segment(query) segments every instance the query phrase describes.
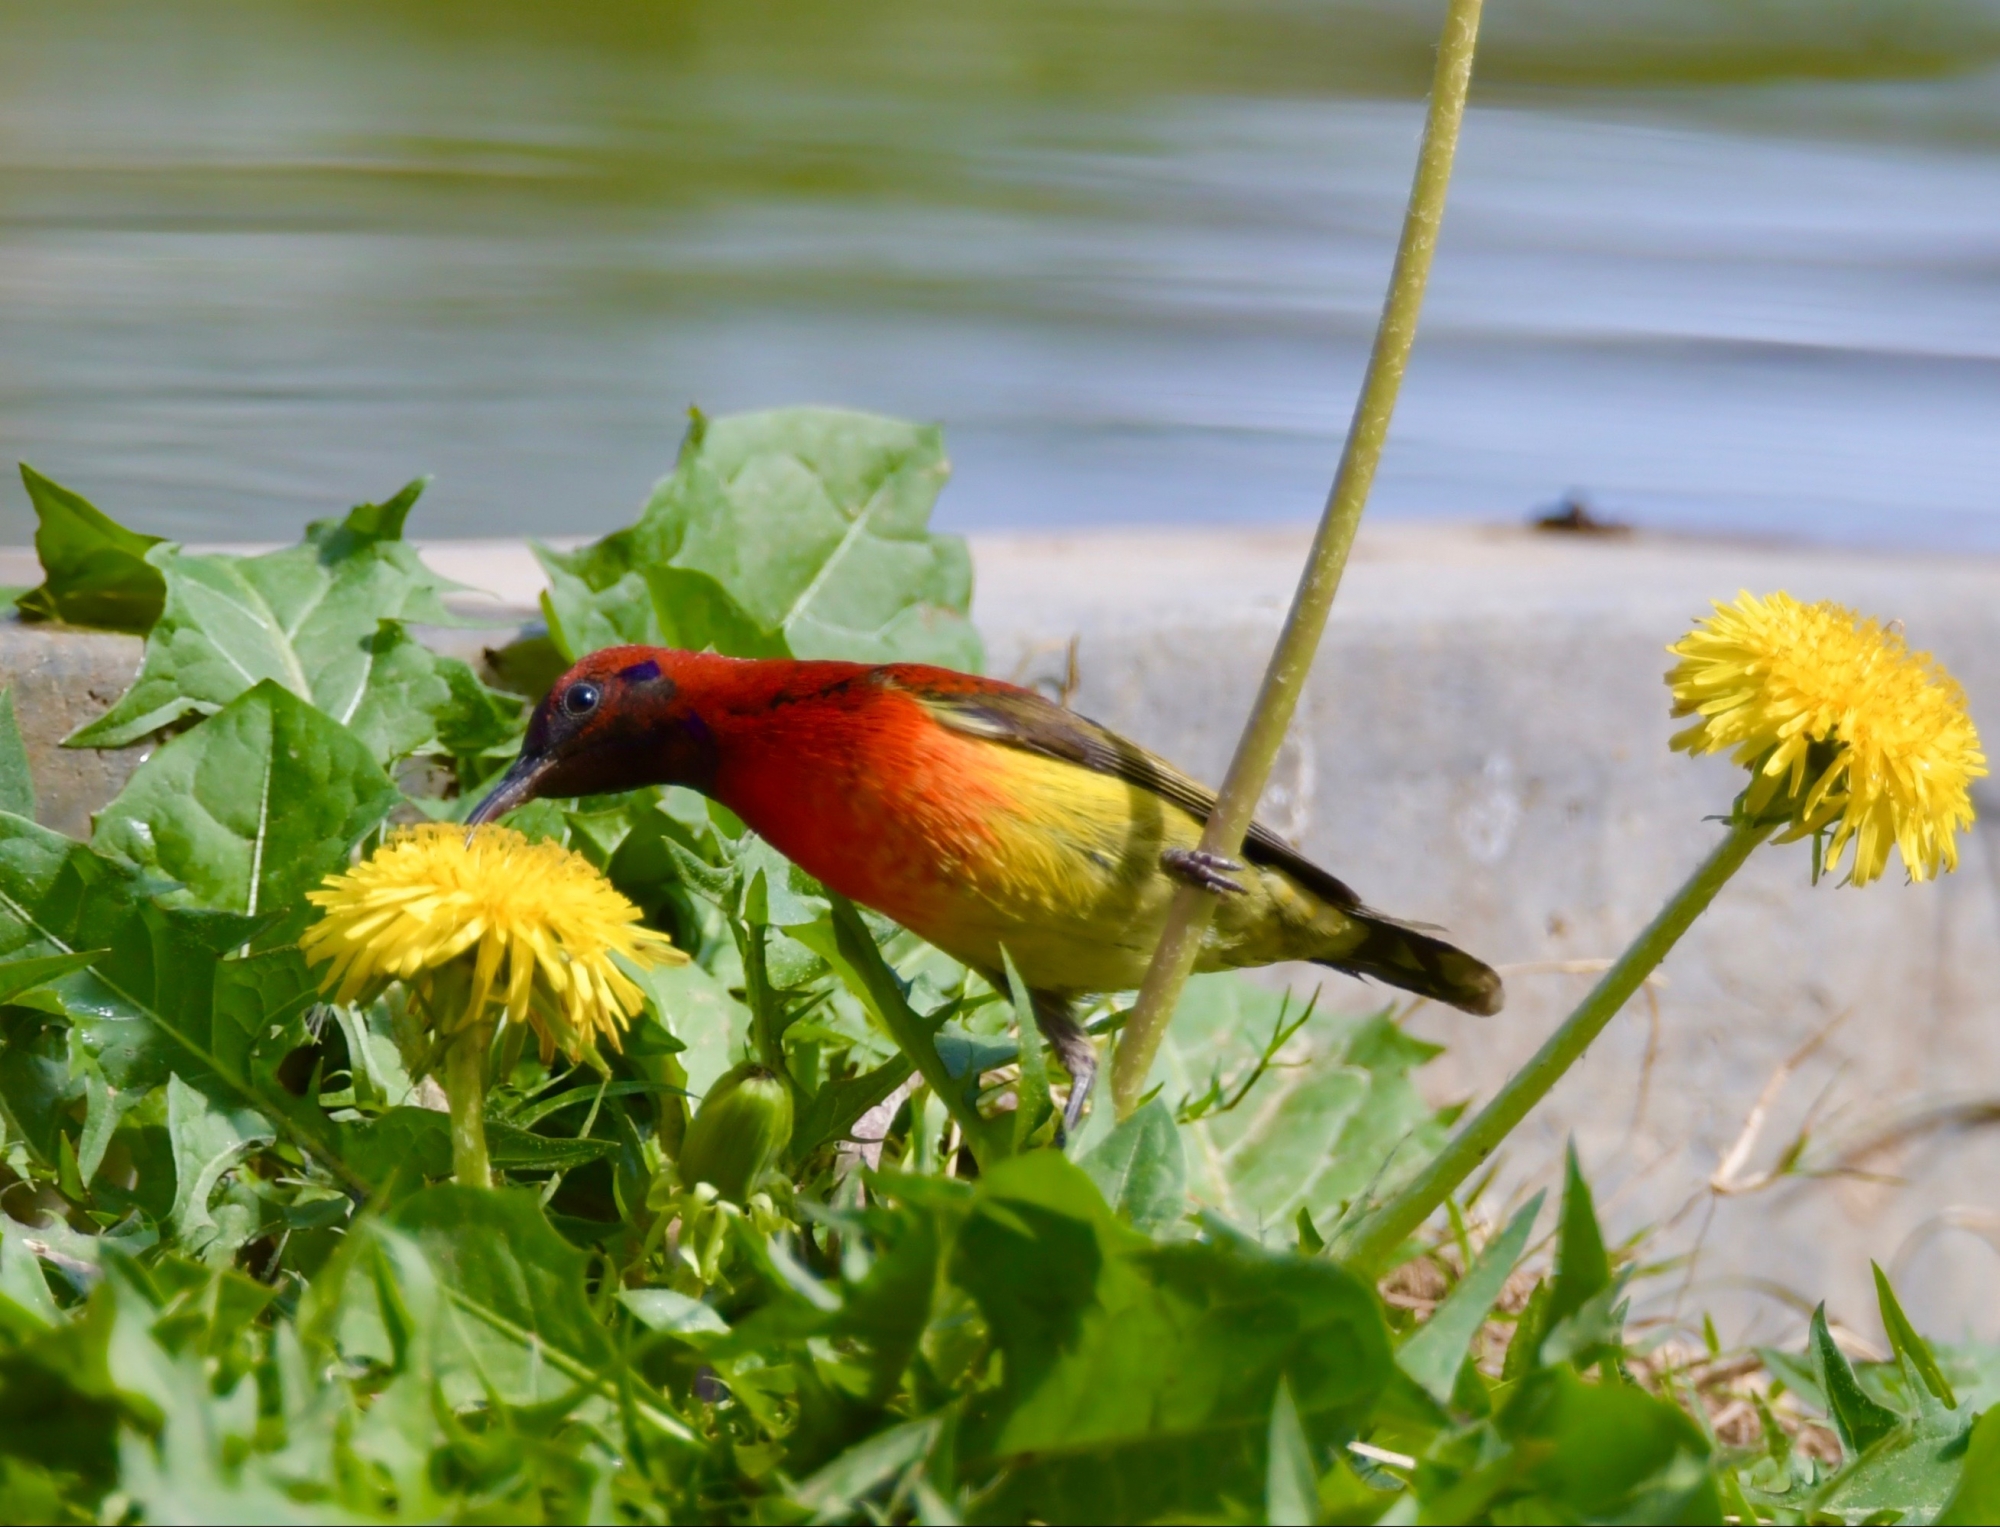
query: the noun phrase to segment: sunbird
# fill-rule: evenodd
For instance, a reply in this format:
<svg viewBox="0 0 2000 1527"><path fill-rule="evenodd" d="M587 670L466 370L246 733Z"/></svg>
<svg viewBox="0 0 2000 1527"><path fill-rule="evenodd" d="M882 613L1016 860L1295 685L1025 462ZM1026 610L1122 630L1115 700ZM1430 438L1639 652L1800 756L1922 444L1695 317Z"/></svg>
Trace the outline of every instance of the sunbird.
<svg viewBox="0 0 2000 1527"><path fill-rule="evenodd" d="M1074 1131L1097 1068L1092 1040L1073 1015L1076 998L1140 985L1179 883L1207 887L1221 902L1196 965L1206 971L1302 959L1377 981L1481 1015L1502 1007L1503 985L1494 969L1436 937L1367 908L1352 890L1259 824L1249 832L1240 864L1199 848L1214 794L1154 755L1029 689L929 665L729 657L646 646L617 646L589 654L563 675L532 713L519 756L467 820L484 823L541 796L572 797L658 785L685 785L724 805L773 847L833 891L890 917L1003 989L1007 956L1029 990L1038 1026L1072 1078L1064 1125Z"/></svg>

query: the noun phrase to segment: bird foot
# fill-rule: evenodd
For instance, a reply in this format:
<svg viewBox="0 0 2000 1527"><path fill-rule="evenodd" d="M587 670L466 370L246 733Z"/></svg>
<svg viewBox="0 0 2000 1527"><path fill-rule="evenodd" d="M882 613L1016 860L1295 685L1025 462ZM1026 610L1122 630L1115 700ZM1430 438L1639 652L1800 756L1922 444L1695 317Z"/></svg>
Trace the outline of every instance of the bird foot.
<svg viewBox="0 0 2000 1527"><path fill-rule="evenodd" d="M1058 1145L1064 1145L1075 1136L1081 1123L1087 1101L1092 1091L1096 1070L1095 1056L1092 1052L1087 1060L1079 1056L1068 1057L1065 1068L1072 1070L1071 1088L1058 1128Z"/></svg>
<svg viewBox="0 0 2000 1527"><path fill-rule="evenodd" d="M1057 1128L1057 1142L1060 1146L1077 1133L1098 1069L1095 1046L1088 1032L1076 1022L1065 1000L1037 993L1035 1013L1038 1028L1054 1050L1072 1080L1067 1102Z"/></svg>
<svg viewBox="0 0 2000 1527"><path fill-rule="evenodd" d="M1236 861L1196 849L1168 849L1161 854L1161 863L1166 872L1188 884L1221 895L1242 894L1246 888L1230 876L1244 872L1244 866Z"/></svg>

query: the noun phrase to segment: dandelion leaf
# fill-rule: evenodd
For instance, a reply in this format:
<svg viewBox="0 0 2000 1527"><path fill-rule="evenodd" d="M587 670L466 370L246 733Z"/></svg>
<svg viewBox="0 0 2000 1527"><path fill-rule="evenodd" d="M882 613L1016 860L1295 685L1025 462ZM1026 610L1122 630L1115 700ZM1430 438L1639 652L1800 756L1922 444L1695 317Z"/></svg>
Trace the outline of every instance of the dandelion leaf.
<svg viewBox="0 0 2000 1527"><path fill-rule="evenodd" d="M211 714L266 679L313 704L363 737L382 762L417 750L435 739L438 713L452 707L453 688L434 655L407 634L405 623L457 624L441 597L456 586L430 572L399 534L403 520L423 485L418 481L384 504L361 504L343 519L314 522L298 545L253 557L191 553L166 542L150 547L146 560L164 579L166 605L149 634L139 677L111 710L67 739L70 746L121 747L186 717Z"/></svg>
<svg viewBox="0 0 2000 1527"><path fill-rule="evenodd" d="M552 634L569 657L615 642L657 642L747 656L837 657L865 661L925 661L977 669L982 653L969 618L972 567L962 540L929 532L929 514L948 473L939 430L879 416L826 408L795 408L693 421L675 472L658 486L635 525L573 553L538 552L552 582L544 605Z"/></svg>
<svg viewBox="0 0 2000 1527"><path fill-rule="evenodd" d="M17 606L23 617L139 634L147 633L160 616L167 591L161 572L147 561L147 553L160 539L125 529L75 493L23 465L21 475L37 517L35 542L45 581L19 598Z"/></svg>
<svg viewBox="0 0 2000 1527"><path fill-rule="evenodd" d="M143 763L114 802L97 816L92 842L98 851L182 886L173 899L196 905L254 914L291 909L323 876L344 864L349 850L402 800L401 793L359 739L336 721L272 680L265 680L233 700L205 724L172 740Z"/></svg>

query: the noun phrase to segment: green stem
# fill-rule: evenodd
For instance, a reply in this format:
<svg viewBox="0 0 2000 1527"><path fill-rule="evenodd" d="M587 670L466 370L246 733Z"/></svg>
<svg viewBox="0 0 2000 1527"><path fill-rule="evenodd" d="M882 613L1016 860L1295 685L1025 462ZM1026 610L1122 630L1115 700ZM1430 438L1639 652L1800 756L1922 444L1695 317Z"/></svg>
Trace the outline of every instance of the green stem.
<svg viewBox="0 0 2000 1527"><path fill-rule="evenodd" d="M485 1188L493 1185L484 1124L487 1056L492 1036L492 1025L474 1022L462 1025L451 1040L444 1055L444 1085L449 1104L455 1180L461 1185Z"/></svg>
<svg viewBox="0 0 2000 1527"><path fill-rule="evenodd" d="M1450 0L1439 47L1426 127L1386 299L1354 416L1300 585L1201 842L1205 851L1225 857L1238 855L1308 675L1375 475L1414 338L1442 216L1471 73L1482 0ZM1118 1113L1127 1117L1142 1098L1152 1063L1214 913L1217 898L1210 892L1188 886L1178 891L1114 1060L1112 1090Z"/></svg>
<svg viewBox="0 0 2000 1527"><path fill-rule="evenodd" d="M1481 1164L1580 1057L1758 845L1771 835L1777 823L1736 825L1604 975L1576 1009L1476 1117L1463 1127L1410 1184L1335 1236L1331 1254L1363 1273L1378 1272L1390 1256Z"/></svg>
<svg viewBox="0 0 2000 1527"><path fill-rule="evenodd" d="M972 1103L965 1080L952 1077L937 1050L930 1027L914 1010L850 901L834 895L830 898L837 949L868 991L871 1003L897 1045L960 1126L962 1137L983 1166L988 1156L991 1126Z"/></svg>

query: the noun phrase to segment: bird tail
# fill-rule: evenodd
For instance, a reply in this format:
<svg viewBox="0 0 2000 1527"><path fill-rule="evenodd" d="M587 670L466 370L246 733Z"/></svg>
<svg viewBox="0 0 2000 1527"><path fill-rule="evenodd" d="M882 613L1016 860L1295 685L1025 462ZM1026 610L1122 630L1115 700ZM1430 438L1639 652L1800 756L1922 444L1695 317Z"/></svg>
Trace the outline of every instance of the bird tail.
<svg viewBox="0 0 2000 1527"><path fill-rule="evenodd" d="M1503 982L1496 971L1478 959L1437 938L1384 918L1368 916L1356 918L1364 932L1360 942L1337 956L1315 961L1350 974L1373 978L1400 989L1482 1016L1497 1013L1504 1003Z"/></svg>

